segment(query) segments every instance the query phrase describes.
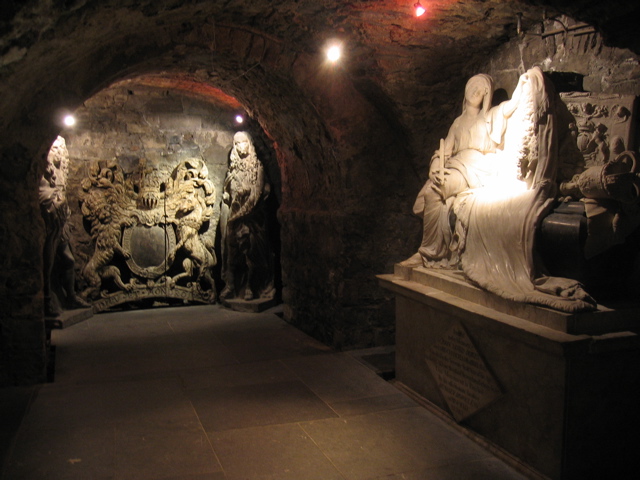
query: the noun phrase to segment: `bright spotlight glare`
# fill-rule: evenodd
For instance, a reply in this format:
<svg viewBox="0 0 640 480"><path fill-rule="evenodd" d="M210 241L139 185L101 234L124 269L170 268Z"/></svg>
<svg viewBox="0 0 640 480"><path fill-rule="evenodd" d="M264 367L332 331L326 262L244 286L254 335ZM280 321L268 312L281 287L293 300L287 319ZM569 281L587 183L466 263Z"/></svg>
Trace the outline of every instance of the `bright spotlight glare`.
<svg viewBox="0 0 640 480"><path fill-rule="evenodd" d="M334 46L329 47L327 51L327 58L330 62L334 63L340 59L341 57L341 47L337 45L332 45Z"/></svg>
<svg viewBox="0 0 640 480"><path fill-rule="evenodd" d="M527 186L525 182L517 179L507 179L503 177L492 177L484 179L484 187L474 191L476 196L487 202L501 202L518 196L527 191Z"/></svg>
<svg viewBox="0 0 640 480"><path fill-rule="evenodd" d="M238 115L235 116L235 119L236 123L241 124L245 121L244 120L243 116L238 114Z"/></svg>
<svg viewBox="0 0 640 480"><path fill-rule="evenodd" d="M415 12L415 16L417 17L421 17L426 11L426 9L421 5L419 1L415 4L414 3Z"/></svg>
<svg viewBox="0 0 640 480"><path fill-rule="evenodd" d="M74 116L69 114L70 115L66 115L63 120L65 126L70 127L76 124L76 120Z"/></svg>

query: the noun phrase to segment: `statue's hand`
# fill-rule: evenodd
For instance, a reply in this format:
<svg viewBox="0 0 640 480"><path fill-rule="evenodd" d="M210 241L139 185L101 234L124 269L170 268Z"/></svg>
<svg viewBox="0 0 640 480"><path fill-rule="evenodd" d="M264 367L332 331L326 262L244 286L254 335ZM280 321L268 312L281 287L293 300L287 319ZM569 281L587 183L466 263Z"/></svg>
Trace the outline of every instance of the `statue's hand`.
<svg viewBox="0 0 640 480"><path fill-rule="evenodd" d="M437 185L441 185L443 183L443 179L444 175L442 175L441 169L437 167L433 167L430 171L429 174L429 178L433 183Z"/></svg>
<svg viewBox="0 0 640 480"><path fill-rule="evenodd" d="M450 173L449 169L445 168L442 173L439 169L434 169L429 173L434 173L430 178L432 182L431 188L444 200L446 200L444 192L444 187L447 180L447 177Z"/></svg>
<svg viewBox="0 0 640 480"><path fill-rule="evenodd" d="M441 163L436 155L435 154L431 161L429 171L429 180L430 178L433 182L435 178L436 177L440 175L440 173Z"/></svg>

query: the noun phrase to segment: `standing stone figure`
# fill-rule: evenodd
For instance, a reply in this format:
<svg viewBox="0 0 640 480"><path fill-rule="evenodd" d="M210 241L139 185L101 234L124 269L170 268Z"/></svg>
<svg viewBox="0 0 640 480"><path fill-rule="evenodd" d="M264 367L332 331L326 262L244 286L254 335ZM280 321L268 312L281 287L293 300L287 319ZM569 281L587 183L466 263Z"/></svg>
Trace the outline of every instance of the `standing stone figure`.
<svg viewBox="0 0 640 480"><path fill-rule="evenodd" d="M39 192L39 199L41 211L45 224L46 234L43 252L44 278L45 314L50 317L58 317L64 309L87 307L89 305L76 295L75 288L74 258L69 245L69 235L67 221L70 215L70 211L66 197L66 187L69 157L64 138L58 136L50 149L47 160L47 166L40 183Z"/></svg>
<svg viewBox="0 0 640 480"><path fill-rule="evenodd" d="M248 301L256 299L273 299L275 294L273 283L273 263L267 233L265 201L270 192L270 186L265 181L264 168L257 156L250 136L245 132L237 132L234 137L232 150L230 154L230 163L223 189L223 202L221 216L221 224L223 243L223 262L222 277L226 284L220 296L222 301L236 299Z"/></svg>

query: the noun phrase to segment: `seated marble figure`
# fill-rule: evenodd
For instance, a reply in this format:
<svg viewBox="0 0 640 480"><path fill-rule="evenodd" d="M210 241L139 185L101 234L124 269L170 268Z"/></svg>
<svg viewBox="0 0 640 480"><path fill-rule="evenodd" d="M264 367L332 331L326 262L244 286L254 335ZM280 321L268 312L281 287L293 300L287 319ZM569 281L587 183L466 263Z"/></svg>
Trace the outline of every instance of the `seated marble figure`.
<svg viewBox="0 0 640 480"><path fill-rule="evenodd" d="M541 70L535 66L521 76L510 100L492 107L493 83L490 76L482 74L471 77L466 86L461 115L457 117L432 158L428 180L418 195L413 211L423 219L423 234L418 253L403 263L408 266L419 265L430 268L448 268L461 269L470 281L491 292L507 299L541 305L569 312L594 310L596 303L577 280L548 276L534 253L534 237L541 220L553 207L557 192L556 178L562 151L561 137L568 134L557 119L560 99Z"/></svg>

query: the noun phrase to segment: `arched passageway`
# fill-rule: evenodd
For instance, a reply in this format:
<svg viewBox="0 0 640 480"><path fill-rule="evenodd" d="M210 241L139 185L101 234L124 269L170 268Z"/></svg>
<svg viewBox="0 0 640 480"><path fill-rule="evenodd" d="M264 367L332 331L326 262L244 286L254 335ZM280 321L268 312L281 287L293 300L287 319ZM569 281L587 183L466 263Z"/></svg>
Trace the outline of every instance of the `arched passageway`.
<svg viewBox="0 0 640 480"><path fill-rule="evenodd" d="M137 77L117 83L93 96L73 113L74 123L63 129L49 155L58 151L70 160L49 161L45 183L40 195L47 208L61 213L44 216L48 242L64 243L64 256L74 259L62 265L45 266L45 286L45 313L51 316L62 302L67 309L80 307L89 302L97 312L127 304L151 306L156 301L208 303L222 301L231 307L262 311L281 299L279 231L277 211L282 199L280 172L272 144L258 124L249 117L238 101L209 85L165 75ZM239 163L239 157L230 158L237 135L247 135L258 163ZM77 284L73 295L66 291L73 288L70 276L75 276ZM230 208L237 212L237 220L228 221ZM237 242L243 237L247 248Z"/></svg>
<svg viewBox="0 0 640 480"><path fill-rule="evenodd" d="M240 102L272 143L282 177L282 201L279 212L282 235L283 298L286 318L321 340L336 346L374 345L392 342L393 328L390 297L377 288L374 274L387 271L412 252L419 238L419 222L410 215L410 206L426 175L430 153L459 108L459 94L467 77L481 69L501 78L500 86L511 92L519 68L545 62L549 69L579 71L591 79L594 91L637 92L637 60L638 40L632 33L637 7L624 1L596 5L589 1L561 2L435 1L427 17L418 21L411 15L410 2L383 1L379 2L281 2L275 5L258 2L162 1L130 2L126 0L57 2L39 1L27 3L9 2L3 5L0 80L0 155L0 221L4 250L0 299L3 315L1 384L28 383L43 379L45 362L42 310L42 254L43 225L38 216L37 187L48 149L62 127L55 122L62 110L74 110L96 93L117 82L148 75L217 88ZM547 21L562 12L591 23L601 32L563 43L555 36L542 37L539 29L553 30ZM345 42L345 62L337 66L327 67L322 56L325 42L333 37Z"/></svg>
<svg viewBox="0 0 640 480"><path fill-rule="evenodd" d="M143 76L172 84L174 88L197 90L204 96L215 88L236 99L266 134L281 173L282 199L278 215L281 226L283 291L286 317L330 344L388 343L392 326L378 314L371 315L371 303L388 302L380 292L370 295L376 279L368 273L383 269L390 260L385 256L374 262L379 266L360 271L370 253L358 246L361 229L377 232L384 216L360 215L364 199L377 197L377 192L390 190L394 178L379 174L392 159L409 159L397 137L398 133L355 87L343 68L326 66L321 51L304 51L274 36L241 26L232 26L204 18L197 23L187 19L192 12L189 8L155 15L153 22L132 13L128 34L106 35L106 30L126 27L115 20L101 26L101 33L94 32L94 24L86 17L82 24L56 29L48 47L36 45L28 57L37 59L29 68L17 68L11 81L12 95L3 97L5 127L14 131L3 143L4 218L10 262L5 275L9 279L6 303L10 314L3 332L12 332L13 338L6 337L6 361L9 366L3 382L14 383L42 377L44 362L41 296L41 244L44 230L37 214L37 187L46 152L62 126L58 123L63 112L73 111L99 91L117 81L128 81ZM384 197L379 211L389 210L399 198ZM408 214L399 213L399 221L413 223ZM361 315L343 325L341 318ZM47 82L39 80L46 71ZM342 302L350 312L342 312Z"/></svg>

